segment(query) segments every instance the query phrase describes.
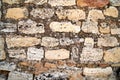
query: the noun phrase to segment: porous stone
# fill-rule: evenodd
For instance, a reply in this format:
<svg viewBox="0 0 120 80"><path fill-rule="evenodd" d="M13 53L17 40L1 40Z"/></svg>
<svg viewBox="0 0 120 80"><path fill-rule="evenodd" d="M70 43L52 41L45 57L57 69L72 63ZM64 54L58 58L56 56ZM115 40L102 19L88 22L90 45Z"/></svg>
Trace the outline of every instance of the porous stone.
<svg viewBox="0 0 120 80"><path fill-rule="evenodd" d="M6 54L4 50L4 46L5 42L3 37L1 35L0 37L0 60L4 60L6 58Z"/></svg>
<svg viewBox="0 0 120 80"><path fill-rule="evenodd" d="M118 41L116 37L114 37L104 36L106 37L98 38L98 46L111 47L113 47L119 45Z"/></svg>
<svg viewBox="0 0 120 80"><path fill-rule="evenodd" d="M48 0L48 3L52 6L69 6L76 5L76 0Z"/></svg>
<svg viewBox="0 0 120 80"><path fill-rule="evenodd" d="M17 25L12 23L6 23L0 22L0 28L1 26L0 32L6 32L4 33L12 32L16 32L17 30Z"/></svg>
<svg viewBox="0 0 120 80"><path fill-rule="evenodd" d="M18 4L22 1L20 0L3 0L3 3L12 4Z"/></svg>
<svg viewBox="0 0 120 80"><path fill-rule="evenodd" d="M94 47L94 39L89 37L86 37L85 40L84 45L87 47Z"/></svg>
<svg viewBox="0 0 120 80"><path fill-rule="evenodd" d="M91 7L100 7L98 8L106 6L109 2L109 0L93 0L95 1L87 0L77 0L77 6L84 7L86 6Z"/></svg>
<svg viewBox="0 0 120 80"><path fill-rule="evenodd" d="M74 44L74 41L71 39L67 37L63 38L60 38L60 45L69 45Z"/></svg>
<svg viewBox="0 0 120 80"><path fill-rule="evenodd" d="M39 18L43 19L50 18L54 15L54 10L49 8L36 8L38 9L34 9L29 13L35 18Z"/></svg>
<svg viewBox="0 0 120 80"><path fill-rule="evenodd" d="M89 68L85 67L83 70L83 74L86 76L100 77L106 77L111 74L113 73L112 68L111 67L101 68Z"/></svg>
<svg viewBox="0 0 120 80"><path fill-rule="evenodd" d="M33 75L31 74L20 72L17 71L13 71L9 73L8 80L33 80Z"/></svg>
<svg viewBox="0 0 120 80"><path fill-rule="evenodd" d="M30 20L32 19L27 19L29 20L23 21L18 22L18 29L21 33L30 34L44 33L45 32L44 28L44 24L40 23L35 23L37 22Z"/></svg>
<svg viewBox="0 0 120 80"><path fill-rule="evenodd" d="M57 38L51 37L43 37L42 40L41 45L47 47L54 47L59 45L59 40Z"/></svg>
<svg viewBox="0 0 120 80"><path fill-rule="evenodd" d="M9 57L14 58L21 59L25 59L27 57L26 53L24 49L8 49Z"/></svg>
<svg viewBox="0 0 120 80"><path fill-rule="evenodd" d="M71 22L51 22L50 25L50 29L54 32L68 32L79 33L80 31L80 26L72 24Z"/></svg>
<svg viewBox="0 0 120 80"><path fill-rule="evenodd" d="M111 34L115 35L116 34L120 34L120 28L113 28L115 29L111 29Z"/></svg>
<svg viewBox="0 0 120 80"><path fill-rule="evenodd" d="M104 23L100 23L99 29L100 33L106 34L110 33L110 30L111 32L109 25L108 27L107 23L103 22Z"/></svg>
<svg viewBox="0 0 120 80"><path fill-rule="evenodd" d="M25 8L11 8L7 9L7 12L5 17L7 18L11 18L17 20L18 19L27 18L28 14L28 10Z"/></svg>
<svg viewBox="0 0 120 80"><path fill-rule="evenodd" d="M77 9L68 9L64 10L57 10L56 13L59 19L66 19L67 18L68 20L79 21L77 20L82 20L86 18L85 12L83 10Z"/></svg>
<svg viewBox="0 0 120 80"><path fill-rule="evenodd" d="M27 53L27 59L30 60L42 60L40 59L44 58L44 51L42 47L38 49L38 48L33 47L29 47Z"/></svg>
<svg viewBox="0 0 120 80"><path fill-rule="evenodd" d="M46 1L48 0L25 0L25 3L33 3L37 5L42 5L48 2Z"/></svg>
<svg viewBox="0 0 120 80"><path fill-rule="evenodd" d="M109 62L118 63L120 62L120 47L117 47L104 51L105 54L104 57L105 62Z"/></svg>
<svg viewBox="0 0 120 80"><path fill-rule="evenodd" d="M3 61L1 62L0 63L0 70L12 71L15 70L16 66L17 65L13 62L7 62Z"/></svg>
<svg viewBox="0 0 120 80"><path fill-rule="evenodd" d="M45 51L45 58L48 59L54 60L65 59L69 58L70 53L71 52L65 49L59 49L57 50L49 50Z"/></svg>
<svg viewBox="0 0 120 80"><path fill-rule="evenodd" d="M98 22L88 21L90 20L87 21L82 23L82 27L81 30L87 33L92 33L99 34L98 27Z"/></svg>
<svg viewBox="0 0 120 80"><path fill-rule="evenodd" d="M88 19L93 21L97 21L99 19L105 19L105 18L101 10L93 9L94 10L90 10L88 16L87 20Z"/></svg>
<svg viewBox="0 0 120 80"><path fill-rule="evenodd" d="M84 47L82 51L82 52L80 59L81 62L96 61L100 61L102 59L103 55L103 50L98 48L96 48Z"/></svg>
<svg viewBox="0 0 120 80"><path fill-rule="evenodd" d="M120 6L120 0L110 0L111 5L114 6Z"/></svg>
<svg viewBox="0 0 120 80"><path fill-rule="evenodd" d="M41 39L40 39L33 37L29 37L27 36L23 37L19 35L8 35L6 38L7 47L9 48L14 47L25 47L37 45L41 43Z"/></svg>
<svg viewBox="0 0 120 80"><path fill-rule="evenodd" d="M112 6L110 6L110 7L104 10L104 15L109 16L116 18L117 18L119 13L118 12L117 8Z"/></svg>

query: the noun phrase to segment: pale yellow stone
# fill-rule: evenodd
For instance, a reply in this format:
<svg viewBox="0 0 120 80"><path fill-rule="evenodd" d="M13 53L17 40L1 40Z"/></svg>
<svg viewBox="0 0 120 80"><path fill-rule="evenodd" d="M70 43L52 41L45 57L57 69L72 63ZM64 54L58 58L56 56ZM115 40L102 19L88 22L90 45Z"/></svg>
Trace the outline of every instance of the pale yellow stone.
<svg viewBox="0 0 120 80"><path fill-rule="evenodd" d="M15 36L7 36L6 39L7 46L8 48L13 47L26 47L36 45L41 43L41 40L37 38L33 37L29 37Z"/></svg>
<svg viewBox="0 0 120 80"><path fill-rule="evenodd" d="M1 0L5 3L12 4L16 4L14 3L19 4L21 0Z"/></svg>
<svg viewBox="0 0 120 80"><path fill-rule="evenodd" d="M106 16L110 16L115 18L118 17L118 13L119 15L117 8L112 6L110 7L105 10L104 9L104 13Z"/></svg>
<svg viewBox="0 0 120 80"><path fill-rule="evenodd" d="M17 19L26 18L28 14L28 12L26 8L11 8L7 9L7 12L5 17L8 18Z"/></svg>
<svg viewBox="0 0 120 80"><path fill-rule="evenodd" d="M53 32L68 32L79 33L80 31L80 26L72 24L71 22L51 22L50 25L50 27Z"/></svg>
<svg viewBox="0 0 120 80"><path fill-rule="evenodd" d="M85 40L84 45L88 47L93 47L94 45L94 39L89 37L86 37Z"/></svg>
<svg viewBox="0 0 120 80"><path fill-rule="evenodd" d="M116 34L120 34L120 28L114 28L116 29L111 29L111 34L115 35Z"/></svg>
<svg viewBox="0 0 120 80"><path fill-rule="evenodd" d="M110 33L110 28L108 27L100 27L99 29L100 33L101 33L105 34L106 32L106 34L109 33Z"/></svg>
<svg viewBox="0 0 120 80"><path fill-rule="evenodd" d="M45 58L48 59L56 60L61 59L68 59L69 57L70 51L69 51L65 49L61 49L57 50L47 50L45 53Z"/></svg>
<svg viewBox="0 0 120 80"><path fill-rule="evenodd" d="M105 53L104 58L105 62L111 62L116 63L120 62L120 47L115 47L117 48L110 49L104 52Z"/></svg>

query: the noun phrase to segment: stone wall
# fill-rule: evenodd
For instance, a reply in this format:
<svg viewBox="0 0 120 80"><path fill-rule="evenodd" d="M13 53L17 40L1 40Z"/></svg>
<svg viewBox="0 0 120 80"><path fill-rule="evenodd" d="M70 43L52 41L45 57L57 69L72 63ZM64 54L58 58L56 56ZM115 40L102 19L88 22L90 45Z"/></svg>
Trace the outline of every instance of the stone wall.
<svg viewBox="0 0 120 80"><path fill-rule="evenodd" d="M0 80L120 80L120 22L120 0L63 0L0 0L0 58Z"/></svg>

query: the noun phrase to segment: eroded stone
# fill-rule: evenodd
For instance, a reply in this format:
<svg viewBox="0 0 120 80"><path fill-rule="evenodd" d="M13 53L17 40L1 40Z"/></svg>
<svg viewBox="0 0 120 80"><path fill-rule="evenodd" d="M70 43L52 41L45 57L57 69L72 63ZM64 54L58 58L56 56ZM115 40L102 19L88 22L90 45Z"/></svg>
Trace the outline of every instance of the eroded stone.
<svg viewBox="0 0 120 80"><path fill-rule="evenodd" d="M94 47L94 39L89 37L85 38L84 46L85 45L87 47Z"/></svg>
<svg viewBox="0 0 120 80"><path fill-rule="evenodd" d="M35 18L39 18L43 19L50 18L54 15L54 10L49 8L36 8L38 9L34 9L29 13Z"/></svg>
<svg viewBox="0 0 120 80"><path fill-rule="evenodd" d="M79 33L80 31L80 26L72 24L71 22L51 22L50 25L50 27L53 32L68 32Z"/></svg>
<svg viewBox="0 0 120 80"><path fill-rule="evenodd" d="M33 47L29 47L27 53L27 59L30 60L42 60L40 59L44 58L44 51L42 47L38 49L38 48Z"/></svg>
<svg viewBox="0 0 120 80"><path fill-rule="evenodd" d="M84 47L82 51L82 53L80 59L82 62L95 61L100 61L102 59L103 55L103 50L98 48L96 48Z"/></svg>
<svg viewBox="0 0 120 80"><path fill-rule="evenodd" d="M13 4L18 4L22 1L20 0L3 0L4 3Z"/></svg>
<svg viewBox="0 0 120 80"><path fill-rule="evenodd" d="M115 29L111 29L111 34L115 35L116 34L120 34L120 28L113 28Z"/></svg>
<svg viewBox="0 0 120 80"><path fill-rule="evenodd" d="M48 0L25 0L25 3L33 3L37 5L42 5L48 2L46 1Z"/></svg>
<svg viewBox="0 0 120 80"><path fill-rule="evenodd" d="M105 62L111 62L116 63L120 62L120 47L115 47L115 48L107 50L103 53L105 53L104 58Z"/></svg>
<svg viewBox="0 0 120 80"><path fill-rule="evenodd" d="M74 41L71 39L67 37L63 38L60 38L60 45L69 45L74 44Z"/></svg>
<svg viewBox="0 0 120 80"><path fill-rule="evenodd" d="M18 30L23 33L27 34L31 34L44 33L45 32L44 28L44 24L40 23L36 23L36 22L31 20L31 19L26 20L28 21L20 21L18 24Z"/></svg>
<svg viewBox="0 0 120 80"><path fill-rule="evenodd" d="M76 1L74 0L48 0L48 3L52 6L71 6L76 4Z"/></svg>
<svg viewBox="0 0 120 80"><path fill-rule="evenodd" d="M41 45L47 47L54 47L59 45L59 40L57 38L51 37L44 37L43 36Z"/></svg>
<svg viewBox="0 0 120 80"><path fill-rule="evenodd" d="M106 34L111 32L109 31L111 31L109 25L108 27L107 23L103 22L104 23L100 23L100 25L99 29L100 33Z"/></svg>
<svg viewBox="0 0 120 80"><path fill-rule="evenodd" d="M27 47L36 45L41 43L41 40L37 38L33 37L26 37L28 36L23 37L18 35L10 35L6 37L6 41L7 45L8 48L15 47Z"/></svg>
<svg viewBox="0 0 120 80"><path fill-rule="evenodd" d="M120 6L120 0L110 0L111 5L114 6Z"/></svg>
<svg viewBox="0 0 120 80"><path fill-rule="evenodd" d="M5 17L7 18L18 19L27 18L28 14L28 10L25 8L11 8L7 9L7 12Z"/></svg>
<svg viewBox="0 0 120 80"><path fill-rule="evenodd" d="M69 51L65 49L59 49L57 50L49 50L45 51L45 58L48 59L52 59L56 60L61 59L65 59L69 58L70 51Z"/></svg>

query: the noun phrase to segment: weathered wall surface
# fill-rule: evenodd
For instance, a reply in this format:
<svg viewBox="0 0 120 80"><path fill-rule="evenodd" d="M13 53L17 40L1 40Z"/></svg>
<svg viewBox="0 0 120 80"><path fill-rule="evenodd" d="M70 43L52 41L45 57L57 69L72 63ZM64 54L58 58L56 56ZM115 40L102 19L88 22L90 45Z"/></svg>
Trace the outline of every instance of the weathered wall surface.
<svg viewBox="0 0 120 80"><path fill-rule="evenodd" d="M119 75L120 63L120 6L120 0L63 0L0 0L0 58L0 80L99 80L119 80L120 74Z"/></svg>

